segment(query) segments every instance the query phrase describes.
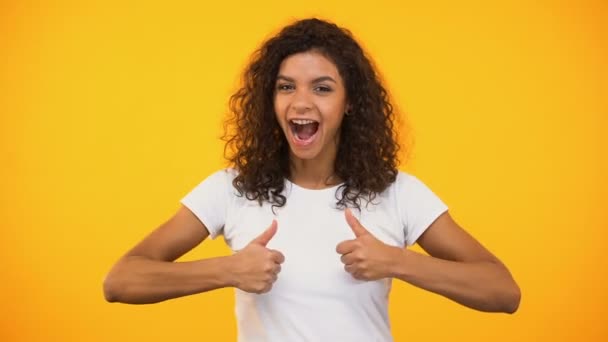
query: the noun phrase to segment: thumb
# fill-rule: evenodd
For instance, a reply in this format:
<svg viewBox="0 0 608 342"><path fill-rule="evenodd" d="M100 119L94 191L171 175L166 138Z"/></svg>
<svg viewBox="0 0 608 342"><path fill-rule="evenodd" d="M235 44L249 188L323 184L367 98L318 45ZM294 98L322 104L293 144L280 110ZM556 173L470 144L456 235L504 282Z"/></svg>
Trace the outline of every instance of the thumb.
<svg viewBox="0 0 608 342"><path fill-rule="evenodd" d="M265 247L268 243L273 237L277 231L277 222L274 218L271 224L262 234L255 238L252 242L253 243L259 244Z"/></svg>
<svg viewBox="0 0 608 342"><path fill-rule="evenodd" d="M345 209L345 214L346 220L349 226L350 226L356 237L359 237L363 235L369 234L367 230L362 226L355 216L354 216L349 208Z"/></svg>

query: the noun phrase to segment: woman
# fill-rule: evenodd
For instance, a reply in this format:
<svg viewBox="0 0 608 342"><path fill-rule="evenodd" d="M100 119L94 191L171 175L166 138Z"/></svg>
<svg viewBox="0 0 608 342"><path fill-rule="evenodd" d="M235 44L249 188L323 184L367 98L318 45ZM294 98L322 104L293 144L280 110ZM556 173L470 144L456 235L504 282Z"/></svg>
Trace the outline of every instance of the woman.
<svg viewBox="0 0 608 342"><path fill-rule="evenodd" d="M228 156L232 168L215 172L183 198L180 210L118 261L104 282L106 300L130 303L151 303L226 287L235 287L239 341L392 341L388 319L387 300L393 278L436 293L476 310L514 313L519 305L519 289L506 267L492 254L454 222L442 201L418 179L397 169L398 146L393 125L394 115L388 96L371 63L348 31L325 21L310 19L294 23L269 40L257 51L245 72L243 86L230 100L232 114L225 137ZM213 238L221 234L233 251L233 255L189 262L173 262L209 236ZM403 248L418 243L429 255L425 255Z"/></svg>

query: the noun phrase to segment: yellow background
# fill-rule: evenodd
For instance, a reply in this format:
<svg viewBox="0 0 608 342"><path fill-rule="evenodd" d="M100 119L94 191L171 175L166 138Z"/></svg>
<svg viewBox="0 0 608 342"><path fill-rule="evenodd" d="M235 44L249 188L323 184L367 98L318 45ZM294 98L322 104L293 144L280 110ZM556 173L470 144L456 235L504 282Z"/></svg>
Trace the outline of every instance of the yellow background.
<svg viewBox="0 0 608 342"><path fill-rule="evenodd" d="M0 261L1 341L232 341L236 338L231 288L142 307L105 303L101 288L103 277L117 258L176 211L181 198L212 171L224 166L220 136L227 102L252 51L272 33L295 18L318 15L348 27L372 54L400 109L406 113L415 137L415 149L408 164L401 168L418 176L448 204L455 219L507 263L524 292L519 311L514 315L479 313L396 280L389 307L396 341L598 341L606 339L607 265L603 250L607 236L607 140L603 135L608 127L608 4L604 1L554 1L548 2L394 1L220 2L30 1L5 0L0 2ZM182 259L188 260L229 253L221 239L204 243Z"/></svg>

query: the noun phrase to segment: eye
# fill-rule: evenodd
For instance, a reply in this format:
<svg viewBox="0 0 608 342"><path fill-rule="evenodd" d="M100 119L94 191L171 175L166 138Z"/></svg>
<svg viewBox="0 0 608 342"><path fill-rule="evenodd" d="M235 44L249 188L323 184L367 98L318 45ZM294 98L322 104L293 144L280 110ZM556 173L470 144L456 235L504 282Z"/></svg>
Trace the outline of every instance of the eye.
<svg viewBox="0 0 608 342"><path fill-rule="evenodd" d="M286 83L279 83L277 86L277 90L280 91L290 91L294 89L295 88L294 85Z"/></svg>
<svg viewBox="0 0 608 342"><path fill-rule="evenodd" d="M319 85L314 88L314 91L318 92L323 93L331 92L332 90L333 89L329 87L324 85Z"/></svg>

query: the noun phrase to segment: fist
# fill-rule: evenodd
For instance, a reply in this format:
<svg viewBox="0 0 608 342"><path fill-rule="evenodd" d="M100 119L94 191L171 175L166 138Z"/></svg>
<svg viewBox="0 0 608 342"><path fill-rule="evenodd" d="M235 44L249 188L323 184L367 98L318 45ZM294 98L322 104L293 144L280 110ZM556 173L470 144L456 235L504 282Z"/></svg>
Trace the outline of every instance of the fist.
<svg viewBox="0 0 608 342"><path fill-rule="evenodd" d="M274 219L272 224L260 235L253 240L244 248L232 256L233 260L232 269L235 287L247 292L261 294L269 291L276 280L281 269L281 265L284 261L284 255L278 251L267 248L266 246L276 233L277 229L277 223Z"/></svg>
<svg viewBox="0 0 608 342"><path fill-rule="evenodd" d="M349 226L355 235L355 239L343 241L337 245L336 250L341 256L341 261L344 265L345 271L351 274L355 279L362 280L375 280L394 276L393 270L403 250L398 247L390 246L375 238L353 215L349 208L345 210L345 218Z"/></svg>

